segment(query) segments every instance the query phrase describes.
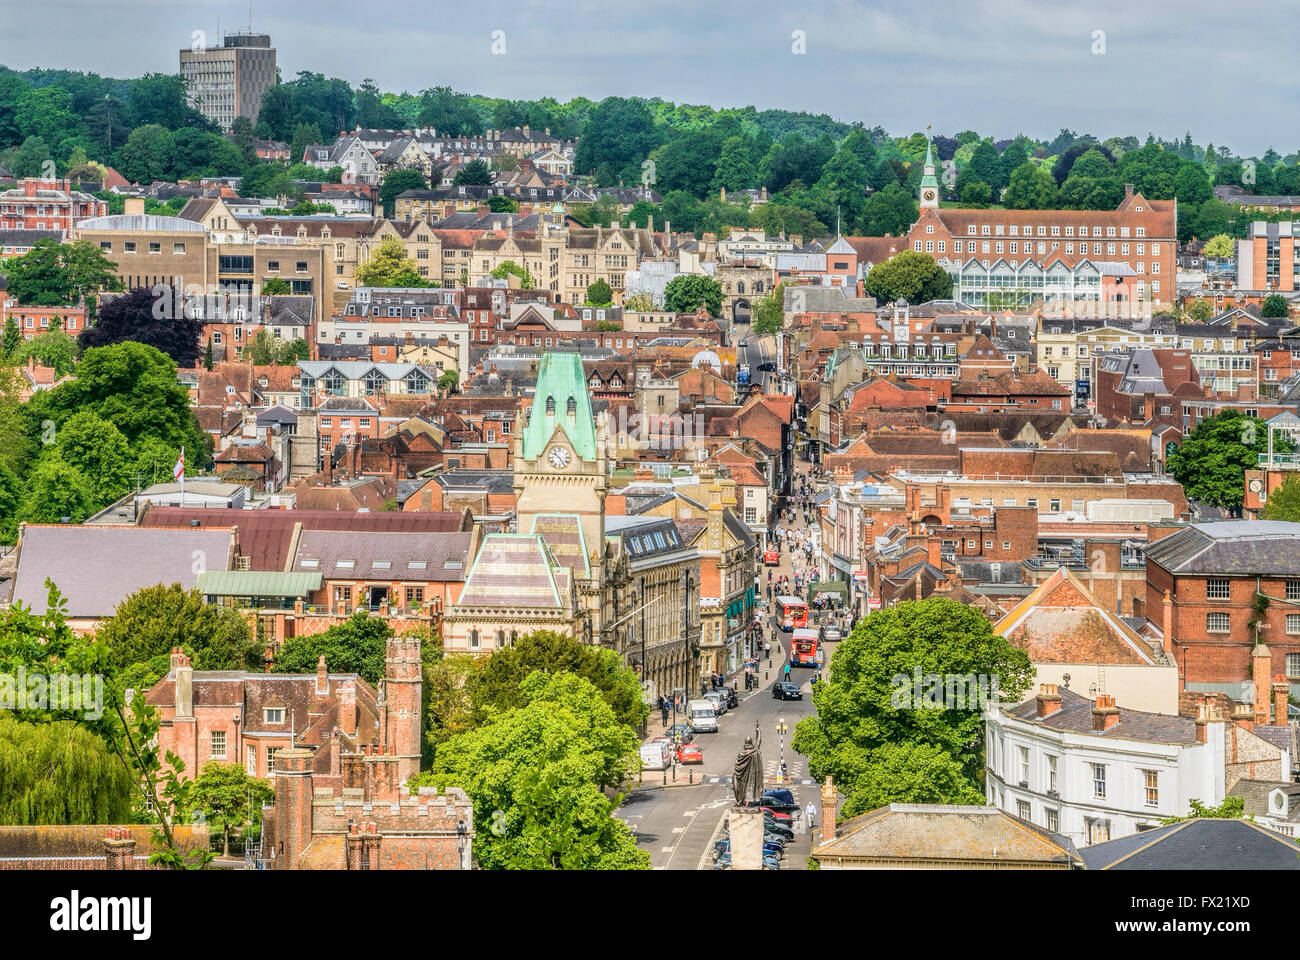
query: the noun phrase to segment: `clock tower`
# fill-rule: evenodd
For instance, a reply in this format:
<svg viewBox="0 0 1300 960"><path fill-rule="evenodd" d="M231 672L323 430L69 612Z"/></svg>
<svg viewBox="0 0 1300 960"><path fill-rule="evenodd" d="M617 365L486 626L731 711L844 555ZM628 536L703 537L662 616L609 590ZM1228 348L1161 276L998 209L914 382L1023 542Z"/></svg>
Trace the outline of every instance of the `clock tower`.
<svg viewBox="0 0 1300 960"><path fill-rule="evenodd" d="M920 209L936 209L939 205L939 184L935 175L935 166L933 157L932 144L927 136L927 151L924 163L923 176L920 184L919 201Z"/></svg>
<svg viewBox="0 0 1300 960"><path fill-rule="evenodd" d="M531 407L517 422L514 456L514 488L516 495L517 530L521 533L539 532L549 521L537 526L536 519L564 515L577 518L587 553L587 570L574 570L575 579L590 578L597 585L603 580L604 512L609 470L604 430L596 428L581 357L577 352L548 351L543 354ZM599 604L595 603L595 616L599 617Z"/></svg>

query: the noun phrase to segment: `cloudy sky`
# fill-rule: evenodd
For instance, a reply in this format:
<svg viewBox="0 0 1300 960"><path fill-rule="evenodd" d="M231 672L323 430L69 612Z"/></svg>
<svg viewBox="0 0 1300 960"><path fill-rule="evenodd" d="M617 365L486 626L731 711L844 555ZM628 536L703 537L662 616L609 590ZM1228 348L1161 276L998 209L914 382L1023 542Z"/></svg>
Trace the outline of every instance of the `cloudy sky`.
<svg viewBox="0 0 1300 960"><path fill-rule="evenodd" d="M285 78L304 68L357 82L371 76L387 91L447 84L467 92L512 98L638 95L689 103L808 110L905 134L932 124L936 134L970 129L1004 138L1020 133L1050 138L1063 126L1098 135L1183 136L1256 155L1271 145L1284 154L1300 148L1300 73L1295 69L1296 3L1292 0L935 0L501 0L449 3L424 0L314 1L309 4L257 0L252 12L254 30L271 33ZM178 69L178 52L201 29L209 37L247 26L249 3L220 0L51 0L45 9L75 32L51 28L49 17L6 18L0 41L0 62L13 68L68 67L119 77ZM505 53L493 55L493 31L504 31Z"/></svg>

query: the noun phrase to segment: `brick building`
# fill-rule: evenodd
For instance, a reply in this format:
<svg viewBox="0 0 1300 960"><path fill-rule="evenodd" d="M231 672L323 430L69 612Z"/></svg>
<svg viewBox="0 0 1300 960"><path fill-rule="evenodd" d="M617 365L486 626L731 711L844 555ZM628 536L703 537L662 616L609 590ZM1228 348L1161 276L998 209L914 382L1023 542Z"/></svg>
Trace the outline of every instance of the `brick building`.
<svg viewBox="0 0 1300 960"><path fill-rule="evenodd" d="M71 180L55 178L28 178L19 180L14 188L0 191L0 230L46 230L67 232L78 220L107 215L108 203L84 192L73 190Z"/></svg>

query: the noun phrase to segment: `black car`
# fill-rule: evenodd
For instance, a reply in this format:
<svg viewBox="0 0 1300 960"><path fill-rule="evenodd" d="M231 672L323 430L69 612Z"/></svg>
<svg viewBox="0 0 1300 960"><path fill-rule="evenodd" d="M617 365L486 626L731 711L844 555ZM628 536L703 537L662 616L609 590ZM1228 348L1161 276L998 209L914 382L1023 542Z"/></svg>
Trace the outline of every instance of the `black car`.
<svg viewBox="0 0 1300 960"><path fill-rule="evenodd" d="M788 681L779 681L773 685L773 699L782 700L803 700L802 693L796 684Z"/></svg>
<svg viewBox="0 0 1300 960"><path fill-rule="evenodd" d="M722 686L717 688L717 692L726 696L728 708L736 708L738 704L737 690L733 687Z"/></svg>
<svg viewBox="0 0 1300 960"><path fill-rule="evenodd" d="M764 362L759 364L758 364L756 369L761 372L775 372L775 363L771 362Z"/></svg>

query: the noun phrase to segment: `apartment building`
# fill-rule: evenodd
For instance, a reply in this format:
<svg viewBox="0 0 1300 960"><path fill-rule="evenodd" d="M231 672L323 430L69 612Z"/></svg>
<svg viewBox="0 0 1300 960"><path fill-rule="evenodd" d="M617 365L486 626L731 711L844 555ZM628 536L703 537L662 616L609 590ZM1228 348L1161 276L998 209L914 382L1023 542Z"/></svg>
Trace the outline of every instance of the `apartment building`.
<svg viewBox="0 0 1300 960"><path fill-rule="evenodd" d="M1251 223L1247 236L1236 241L1236 257L1238 286L1244 289L1266 291L1298 291L1297 278L1300 274L1300 247L1296 241L1300 234L1300 221L1268 222L1256 221Z"/></svg>
<svg viewBox="0 0 1300 960"><path fill-rule="evenodd" d="M256 124L264 91L276 83L276 51L268 34L242 33L224 36L222 46L208 48L199 43L189 49L182 49L179 54L180 73L185 82L189 100L206 117L228 130L236 117L243 116Z"/></svg>
<svg viewBox="0 0 1300 960"><path fill-rule="evenodd" d="M67 232L78 220L107 215L108 203L81 191L72 190L71 180L56 178L27 178L18 180L13 188L0 191L0 230L42 230Z"/></svg>

